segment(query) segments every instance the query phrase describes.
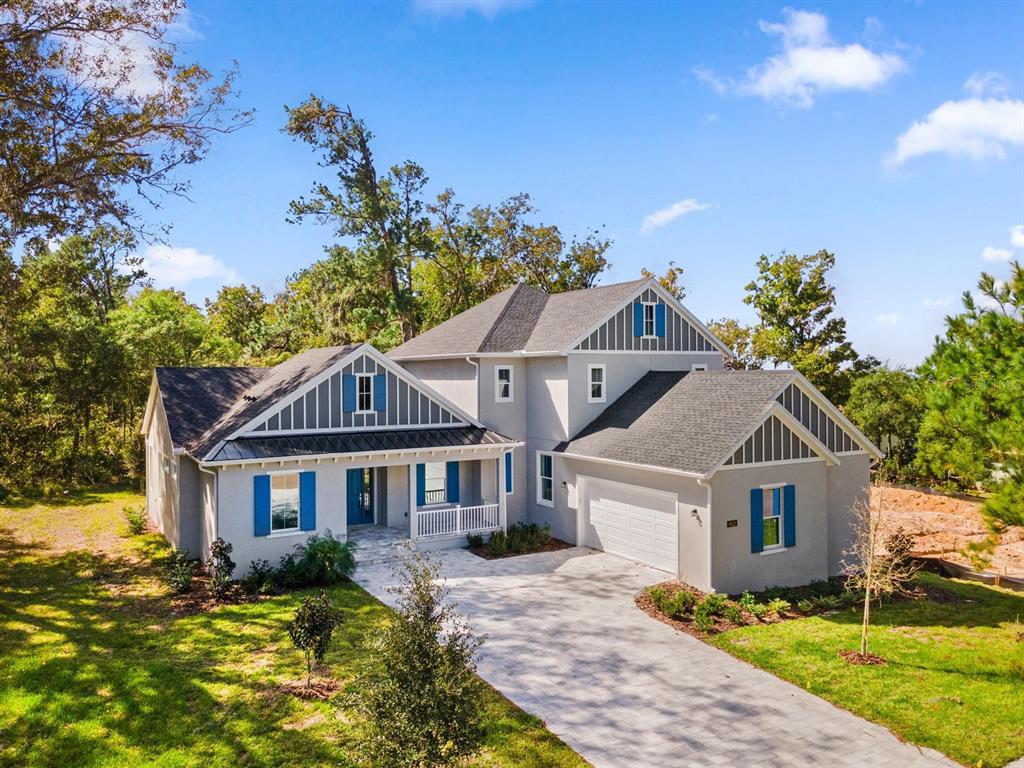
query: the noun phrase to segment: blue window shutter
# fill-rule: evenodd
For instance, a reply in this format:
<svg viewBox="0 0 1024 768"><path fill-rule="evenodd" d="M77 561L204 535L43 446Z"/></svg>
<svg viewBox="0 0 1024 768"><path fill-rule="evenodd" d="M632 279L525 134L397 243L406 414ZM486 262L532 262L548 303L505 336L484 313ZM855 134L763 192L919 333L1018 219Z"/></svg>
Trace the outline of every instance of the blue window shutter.
<svg viewBox="0 0 1024 768"><path fill-rule="evenodd" d="M759 488L751 489L750 498L751 546L751 552L758 553L763 551L763 491Z"/></svg>
<svg viewBox="0 0 1024 768"><path fill-rule="evenodd" d="M512 457L512 451L505 452L505 493L512 493L512 466L513 462Z"/></svg>
<svg viewBox="0 0 1024 768"><path fill-rule="evenodd" d="M301 530L306 531L315 530L317 526L316 519L316 473L312 471L300 472L299 483L299 526Z"/></svg>
<svg viewBox="0 0 1024 768"><path fill-rule="evenodd" d="M416 506L424 506L426 502L425 495L425 463L420 463L416 465Z"/></svg>
<svg viewBox="0 0 1024 768"><path fill-rule="evenodd" d="M665 337L666 309L664 304L657 304L655 307L655 335L658 337Z"/></svg>
<svg viewBox="0 0 1024 768"><path fill-rule="evenodd" d="M639 337L643 335L643 305L639 302L635 302L633 305L633 337Z"/></svg>
<svg viewBox="0 0 1024 768"><path fill-rule="evenodd" d="M348 413L356 411L356 377L351 374L344 374L342 377L343 403L343 412Z"/></svg>
<svg viewBox="0 0 1024 768"><path fill-rule="evenodd" d="M257 475L253 477L254 485L254 535L258 537L270 535L271 526L271 514L270 507L271 503L270 480L270 475Z"/></svg>
<svg viewBox="0 0 1024 768"><path fill-rule="evenodd" d="M383 412L387 410L387 378L386 374L376 374L373 379L373 396L374 410L378 412Z"/></svg>
<svg viewBox="0 0 1024 768"><path fill-rule="evenodd" d="M787 485L783 487L783 513L784 543L785 547L794 547L796 543L795 500L795 485Z"/></svg>
<svg viewBox="0 0 1024 768"><path fill-rule="evenodd" d="M459 461L449 461L446 465L446 488L447 502L452 503L458 503L460 498L459 479Z"/></svg>

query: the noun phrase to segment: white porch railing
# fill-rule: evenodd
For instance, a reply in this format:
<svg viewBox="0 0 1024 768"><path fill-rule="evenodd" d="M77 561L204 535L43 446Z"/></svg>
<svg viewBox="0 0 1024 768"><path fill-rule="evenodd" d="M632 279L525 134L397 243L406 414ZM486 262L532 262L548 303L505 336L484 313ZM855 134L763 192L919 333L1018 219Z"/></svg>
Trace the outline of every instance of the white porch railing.
<svg viewBox="0 0 1024 768"><path fill-rule="evenodd" d="M414 516L415 525L414 538L424 538L437 536L476 533L481 533L495 530L501 527L499 505L494 503L475 506L459 506L434 509L417 509Z"/></svg>

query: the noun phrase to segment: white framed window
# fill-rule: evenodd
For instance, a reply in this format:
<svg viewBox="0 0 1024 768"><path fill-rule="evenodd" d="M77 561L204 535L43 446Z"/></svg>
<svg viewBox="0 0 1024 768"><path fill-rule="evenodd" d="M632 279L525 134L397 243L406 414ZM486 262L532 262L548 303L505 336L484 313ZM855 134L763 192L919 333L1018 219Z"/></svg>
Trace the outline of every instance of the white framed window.
<svg viewBox="0 0 1024 768"><path fill-rule="evenodd" d="M605 403L606 369L605 364L588 364L588 403Z"/></svg>
<svg viewBox="0 0 1024 768"><path fill-rule="evenodd" d="M424 481L424 500L426 504L444 503L447 499L447 474L445 462L430 462L425 464Z"/></svg>
<svg viewBox="0 0 1024 768"><path fill-rule="evenodd" d="M373 412L373 374L357 374L356 381L356 388L357 402L356 413L368 413Z"/></svg>
<svg viewBox="0 0 1024 768"><path fill-rule="evenodd" d="M762 486L762 542L763 552L783 548L783 502L782 498L783 484L768 486Z"/></svg>
<svg viewBox="0 0 1024 768"><path fill-rule="evenodd" d="M288 473L274 473L270 475L271 533L293 531L297 531L299 527L299 474L294 472Z"/></svg>
<svg viewBox="0 0 1024 768"><path fill-rule="evenodd" d="M553 506L553 459L552 454L537 452L537 503L551 507Z"/></svg>
<svg viewBox="0 0 1024 768"><path fill-rule="evenodd" d="M643 312L643 337L656 337L656 332L655 309L656 303L648 303L646 302L642 304Z"/></svg>
<svg viewBox="0 0 1024 768"><path fill-rule="evenodd" d="M495 402L513 402L513 370L512 366L504 365L495 366Z"/></svg>
<svg viewBox="0 0 1024 768"><path fill-rule="evenodd" d="M707 364L692 364L690 371L707 371Z"/></svg>

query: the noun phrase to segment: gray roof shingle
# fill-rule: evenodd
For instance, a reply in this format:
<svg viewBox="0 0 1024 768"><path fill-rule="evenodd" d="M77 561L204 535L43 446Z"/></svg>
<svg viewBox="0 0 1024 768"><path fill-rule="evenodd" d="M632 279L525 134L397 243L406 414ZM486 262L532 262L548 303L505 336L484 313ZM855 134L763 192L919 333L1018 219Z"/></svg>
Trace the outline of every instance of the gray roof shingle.
<svg viewBox="0 0 1024 768"><path fill-rule="evenodd" d="M388 353L395 359L407 359L443 355L471 355L479 353L528 352L554 352L561 351L618 306L631 298L647 281L640 280L552 294L527 285L517 285L502 292L417 336Z"/></svg>
<svg viewBox="0 0 1024 768"><path fill-rule="evenodd" d="M176 447L185 447L197 440L250 388L266 374L269 368L223 367L159 367L155 372L169 426L172 443Z"/></svg>
<svg viewBox="0 0 1024 768"><path fill-rule="evenodd" d="M713 470L748 432L760 424L773 403L772 396L795 376L792 371L736 371L723 370L698 372L652 371L644 376L575 437L555 448L560 452L679 470L703 475Z"/></svg>

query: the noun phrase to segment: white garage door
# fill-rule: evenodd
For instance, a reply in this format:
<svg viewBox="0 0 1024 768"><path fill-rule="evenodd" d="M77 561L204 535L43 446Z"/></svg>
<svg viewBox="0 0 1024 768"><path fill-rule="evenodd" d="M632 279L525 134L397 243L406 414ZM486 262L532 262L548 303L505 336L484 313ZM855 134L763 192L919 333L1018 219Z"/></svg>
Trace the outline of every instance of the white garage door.
<svg viewBox="0 0 1024 768"><path fill-rule="evenodd" d="M589 477L582 477L584 539L587 546L625 557L675 574L678 570L678 546L677 505L675 495L638 486L625 484Z"/></svg>

